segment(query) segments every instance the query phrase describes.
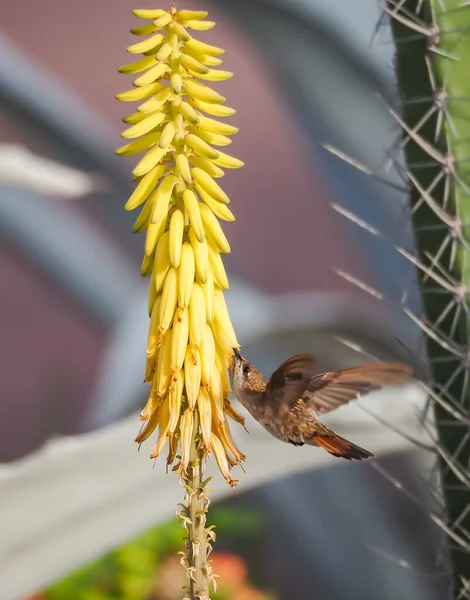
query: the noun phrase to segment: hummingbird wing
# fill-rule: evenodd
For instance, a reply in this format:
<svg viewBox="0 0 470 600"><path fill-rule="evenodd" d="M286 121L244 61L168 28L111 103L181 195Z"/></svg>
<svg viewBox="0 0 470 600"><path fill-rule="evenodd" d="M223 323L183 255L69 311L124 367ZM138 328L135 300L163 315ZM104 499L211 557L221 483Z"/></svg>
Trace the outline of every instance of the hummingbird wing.
<svg viewBox="0 0 470 600"><path fill-rule="evenodd" d="M266 398L273 398L275 405L284 402L290 407L305 391L309 382L315 373L315 366L316 360L314 356L310 354L297 354L284 361L272 375L266 386Z"/></svg>
<svg viewBox="0 0 470 600"><path fill-rule="evenodd" d="M334 372L326 372L312 377L308 382L303 394L294 399L294 403L300 398L317 414L325 414L352 400L388 385L394 386L403 384L412 376L412 368L402 363L375 362Z"/></svg>

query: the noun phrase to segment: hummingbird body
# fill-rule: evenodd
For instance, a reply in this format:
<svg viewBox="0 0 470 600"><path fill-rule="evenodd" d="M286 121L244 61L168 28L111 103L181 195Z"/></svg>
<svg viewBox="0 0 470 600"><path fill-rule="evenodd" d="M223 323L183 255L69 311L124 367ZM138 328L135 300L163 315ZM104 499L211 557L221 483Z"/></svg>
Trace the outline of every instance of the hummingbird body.
<svg viewBox="0 0 470 600"><path fill-rule="evenodd" d="M236 360L234 367L234 388L238 400L267 431L280 440L298 446L305 445L321 446L332 455L350 460L360 460L374 456L373 454L339 436L318 420L318 416L329 412L357 397L379 389L386 385L399 385L405 383L411 375L411 368L401 363L387 363L383 362L371 363L334 372L315 374L315 358L309 354L295 355L288 359L275 371L268 382L257 369L235 350Z"/></svg>

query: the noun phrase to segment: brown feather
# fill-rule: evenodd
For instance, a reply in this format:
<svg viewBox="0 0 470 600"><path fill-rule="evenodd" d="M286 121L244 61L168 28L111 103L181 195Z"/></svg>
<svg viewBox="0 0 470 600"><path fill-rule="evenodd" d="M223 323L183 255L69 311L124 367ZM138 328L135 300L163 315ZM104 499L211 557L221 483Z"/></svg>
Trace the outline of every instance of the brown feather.
<svg viewBox="0 0 470 600"><path fill-rule="evenodd" d="M399 363L376 362L334 372L328 372L317 375L311 378L303 394L303 398L308 402L311 409L318 414L325 414L352 400L388 385L402 385L412 376L412 369L407 365Z"/></svg>
<svg viewBox="0 0 470 600"><path fill-rule="evenodd" d="M334 456L350 460L361 460L370 458L374 456L372 453L335 434L331 435L325 435L315 434L312 439L315 443L323 448L328 452Z"/></svg>
<svg viewBox="0 0 470 600"><path fill-rule="evenodd" d="M298 354L292 356L282 363L272 375L267 384L266 392L271 401L276 405L284 403L291 405L300 397L306 388L309 381L315 374L315 366L316 360L314 356L310 354Z"/></svg>
<svg viewBox="0 0 470 600"><path fill-rule="evenodd" d="M327 372L315 375L314 370L316 361L314 355L304 354L299 354L291 357L282 363L278 369L273 373L266 387L266 397L276 406L285 406L287 410L294 407L299 398L305 399L306 409L310 409L319 414L327 413L356 398L369 393L387 385L400 385L406 382L412 374L412 369L407 365L399 363L375 362L333 372Z"/></svg>
<svg viewBox="0 0 470 600"><path fill-rule="evenodd" d="M250 370L245 379L245 388L253 392L257 392L261 393L266 390L266 382L263 376L254 366L250 364Z"/></svg>

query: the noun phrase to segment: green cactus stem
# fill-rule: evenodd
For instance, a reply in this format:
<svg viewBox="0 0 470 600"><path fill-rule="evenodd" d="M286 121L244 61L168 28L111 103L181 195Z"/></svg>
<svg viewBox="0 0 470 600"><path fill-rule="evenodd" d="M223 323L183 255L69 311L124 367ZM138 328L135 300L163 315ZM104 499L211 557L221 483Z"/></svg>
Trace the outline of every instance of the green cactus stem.
<svg viewBox="0 0 470 600"><path fill-rule="evenodd" d="M426 334L427 348L433 382L432 395L435 400L435 420L438 436L442 487L446 506L450 555L455 577L454 598L470 598L470 351L468 297L470 284L470 5L462 0L389 0L384 8L390 18L396 48L396 73L402 105L401 114L396 116L403 130L401 142L406 160L406 176L410 184L412 216L419 266L419 276L424 316L410 315Z"/></svg>

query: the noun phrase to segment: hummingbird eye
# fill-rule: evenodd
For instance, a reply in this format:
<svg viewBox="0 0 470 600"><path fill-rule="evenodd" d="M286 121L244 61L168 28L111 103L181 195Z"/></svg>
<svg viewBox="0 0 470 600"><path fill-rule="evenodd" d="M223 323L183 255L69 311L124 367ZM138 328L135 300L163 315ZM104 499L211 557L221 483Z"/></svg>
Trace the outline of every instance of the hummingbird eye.
<svg viewBox="0 0 470 600"><path fill-rule="evenodd" d="M242 368L242 370L244 374L248 374L250 371L250 366L248 364L244 364Z"/></svg>

